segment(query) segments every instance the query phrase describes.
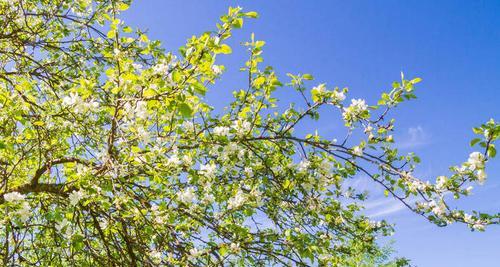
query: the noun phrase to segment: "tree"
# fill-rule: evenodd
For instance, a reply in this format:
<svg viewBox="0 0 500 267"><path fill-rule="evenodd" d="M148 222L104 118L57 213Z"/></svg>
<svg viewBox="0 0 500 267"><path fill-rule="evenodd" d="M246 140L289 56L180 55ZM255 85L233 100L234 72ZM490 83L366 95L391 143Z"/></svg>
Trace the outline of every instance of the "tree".
<svg viewBox="0 0 500 267"><path fill-rule="evenodd" d="M125 25L118 15L131 4L121 0L1 0L0 5L0 219L0 258L5 266L74 266L269 265L353 265L385 254L375 239L392 233L391 225L385 221L373 222L360 212L367 195L346 187L345 181L361 173L383 187L387 196L395 198L416 213L441 226L457 222L481 231L488 225L499 223L499 215L453 209L448 196L458 198L469 195L472 184L486 180L485 163L495 155L494 141L499 137L500 125L492 120L473 130L481 137L472 141L482 151L472 153L467 161L451 168L449 176L439 176L434 184L413 176L412 172L420 159L413 154L402 155L394 146L392 135L396 123L388 116L402 102L413 99L418 78L408 80L403 76L374 106L361 99L346 100L348 89L328 88L325 84L310 86L312 74L289 75L289 81L282 83L271 67L261 67L264 42L253 38L245 44L250 57L241 70L249 74L245 90L234 91L234 99L224 112L215 112L203 97L222 75L225 66L215 64L217 55L231 53L231 47L225 43L234 29L242 27L244 19L258 17L256 12L243 12L241 8L229 8L215 30L190 38L178 52L165 52L158 41L150 41L144 32ZM311 134L300 136L294 133L303 121L337 111L345 124L347 136L338 141ZM281 108L272 93L280 87L303 96L304 103Z"/></svg>

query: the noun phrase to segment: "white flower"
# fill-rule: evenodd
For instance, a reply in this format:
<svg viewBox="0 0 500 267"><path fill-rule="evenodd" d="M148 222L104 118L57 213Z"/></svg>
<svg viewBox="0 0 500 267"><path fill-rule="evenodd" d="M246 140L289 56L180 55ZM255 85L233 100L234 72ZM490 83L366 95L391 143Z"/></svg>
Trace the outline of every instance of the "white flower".
<svg viewBox="0 0 500 267"><path fill-rule="evenodd" d="M190 187L182 191L177 194L180 201L185 203L189 203L194 201L196 198L196 196L194 192L196 190L192 187Z"/></svg>
<svg viewBox="0 0 500 267"><path fill-rule="evenodd" d="M363 148L359 146L357 146L352 149L352 153L357 156L359 156L363 155Z"/></svg>
<svg viewBox="0 0 500 267"><path fill-rule="evenodd" d="M180 165L182 162L178 156L177 154L173 154L168 160L168 164L176 165Z"/></svg>
<svg viewBox="0 0 500 267"><path fill-rule="evenodd" d="M464 214L464 215L463 217L465 222L470 224L474 222L473 221L472 215L468 214Z"/></svg>
<svg viewBox="0 0 500 267"><path fill-rule="evenodd" d="M437 176L436 183L436 188L439 189L443 189L446 182L447 182L448 178L445 176L439 176L438 178Z"/></svg>
<svg viewBox="0 0 500 267"><path fill-rule="evenodd" d="M246 200L246 196L244 194L241 190L238 190L237 194L233 197L228 200L228 209L232 209L237 208L244 204Z"/></svg>
<svg viewBox="0 0 500 267"><path fill-rule="evenodd" d="M191 166L189 165L192 165L192 161L193 161L191 156L189 155L185 155L182 158L182 162L183 160L184 164Z"/></svg>
<svg viewBox="0 0 500 267"><path fill-rule="evenodd" d="M468 195L470 195L473 189L473 186L468 186L465 190L465 194Z"/></svg>
<svg viewBox="0 0 500 267"><path fill-rule="evenodd" d="M477 221L472 227L473 229L481 231L485 229L485 224L483 222L479 221Z"/></svg>
<svg viewBox="0 0 500 267"><path fill-rule="evenodd" d="M189 252L191 257L197 257L202 254L202 251L201 251L194 247L195 248L190 249Z"/></svg>
<svg viewBox="0 0 500 267"><path fill-rule="evenodd" d="M368 106L365 102L365 100L359 99L353 99L352 98L350 107L354 107L355 109L359 111L363 111L367 110Z"/></svg>
<svg viewBox="0 0 500 267"><path fill-rule="evenodd" d="M213 71L215 75L220 75L222 73L222 69L219 67L221 66L215 65L212 66L212 71Z"/></svg>
<svg viewBox="0 0 500 267"><path fill-rule="evenodd" d="M94 110L94 111L99 107L99 103L97 101L91 100L90 101L84 104L86 109Z"/></svg>
<svg viewBox="0 0 500 267"><path fill-rule="evenodd" d="M485 166L484 165L485 158L483 154L479 152L474 152L470 154L468 160L469 168L472 170L481 169Z"/></svg>
<svg viewBox="0 0 500 267"><path fill-rule="evenodd" d="M433 213L439 216L444 215L446 211L446 207L442 201L441 201L438 203L436 203L433 199L429 204L429 205L431 208Z"/></svg>
<svg viewBox="0 0 500 267"><path fill-rule="evenodd" d="M144 143L148 143L150 140L150 134L147 130L142 127L138 127L140 128L137 128L137 135L138 139Z"/></svg>
<svg viewBox="0 0 500 267"><path fill-rule="evenodd" d="M106 229L108 226L108 221L104 219L100 219L99 222L99 227L102 229Z"/></svg>
<svg viewBox="0 0 500 267"><path fill-rule="evenodd" d="M298 171L301 172L307 171L308 167L309 169L310 163L307 159L304 160L302 160L297 166Z"/></svg>
<svg viewBox="0 0 500 267"><path fill-rule="evenodd" d="M214 128L213 133L218 136L228 136L230 132L230 128L222 126L218 126Z"/></svg>
<svg viewBox="0 0 500 267"><path fill-rule="evenodd" d="M253 177L254 173L253 174L253 169L249 167L245 167L244 170L245 174L249 177Z"/></svg>
<svg viewBox="0 0 500 267"><path fill-rule="evenodd" d="M320 164L319 165L319 170L324 173L329 173L331 170L331 166L330 162L329 162L326 160L322 160Z"/></svg>
<svg viewBox="0 0 500 267"><path fill-rule="evenodd" d="M357 116L358 116L364 112L368 109L368 105L365 102L365 100L359 99L353 99L351 100L351 104L349 107L345 108L344 107L343 118L346 122L356 121L358 120Z"/></svg>
<svg viewBox="0 0 500 267"><path fill-rule="evenodd" d="M315 87L314 86L312 90L314 90L318 92L318 93L322 93L326 91L326 87L325 84L319 84L319 85Z"/></svg>
<svg viewBox="0 0 500 267"><path fill-rule="evenodd" d="M238 134L239 135L243 135L250 131L251 127L251 123L247 121L238 120L240 121L235 121L232 126L233 130L234 128Z"/></svg>
<svg viewBox="0 0 500 267"><path fill-rule="evenodd" d="M56 230L62 234L67 237L70 237L73 233L72 229L70 227L70 223L67 219L63 219L63 220L55 225Z"/></svg>
<svg viewBox="0 0 500 267"><path fill-rule="evenodd" d="M254 189L249 193L255 198L255 202L260 206L262 201L262 197L263 193L258 189Z"/></svg>
<svg viewBox="0 0 500 267"><path fill-rule="evenodd" d="M30 205L26 202L23 202L21 207L17 212L18 216L19 216L21 221L26 222L29 218L31 214L31 209Z"/></svg>
<svg viewBox="0 0 500 267"><path fill-rule="evenodd" d="M154 73L157 74L165 74L168 70L168 64L163 63L159 63L152 67Z"/></svg>
<svg viewBox="0 0 500 267"><path fill-rule="evenodd" d="M186 121L188 120L184 121L182 124L182 126L186 131L190 132L194 131L194 123L190 121Z"/></svg>
<svg viewBox="0 0 500 267"><path fill-rule="evenodd" d="M235 252L233 253L238 253L240 250L240 244L238 243L231 243L230 247L231 251Z"/></svg>
<svg viewBox="0 0 500 267"><path fill-rule="evenodd" d="M487 175L485 171L480 169L479 171L478 169L476 176L478 179L479 184L483 184L485 181L487 177Z"/></svg>
<svg viewBox="0 0 500 267"><path fill-rule="evenodd" d="M72 191L69 196L70 204L72 206L73 206L77 205L79 201L85 197L85 192L81 190L77 190L79 191Z"/></svg>
<svg viewBox="0 0 500 267"><path fill-rule="evenodd" d="M135 110L135 115L139 118L145 120L148 118L147 105L148 104L144 101L138 101Z"/></svg>
<svg viewBox="0 0 500 267"><path fill-rule="evenodd" d="M79 103L80 99L79 95L77 93L71 92L69 95L64 97L62 103L65 106L71 106L76 104Z"/></svg>
<svg viewBox="0 0 500 267"><path fill-rule="evenodd" d="M22 201L26 198L25 197L24 195L19 193L20 192L11 192L4 195L4 198L6 202L13 202Z"/></svg>
<svg viewBox="0 0 500 267"><path fill-rule="evenodd" d="M63 220L55 225L56 230L60 232L62 230L68 225L69 225L69 221L67 219L63 219Z"/></svg>
<svg viewBox="0 0 500 267"><path fill-rule="evenodd" d="M208 177L214 177L216 170L216 165L214 164L201 164L200 167L200 173L201 173Z"/></svg>
<svg viewBox="0 0 500 267"><path fill-rule="evenodd" d="M130 119L134 118L135 117L145 120L148 118L147 105L148 104L144 101L138 101L134 107L129 103L128 102L124 104L123 108L126 113L126 116Z"/></svg>
<svg viewBox="0 0 500 267"><path fill-rule="evenodd" d="M207 204L211 203L215 201L215 199L214 195L207 193L206 193L203 199L203 202Z"/></svg>
<svg viewBox="0 0 500 267"><path fill-rule="evenodd" d="M150 252L150 256L155 264L157 264L161 263L162 258L163 256L161 252L157 250L155 250Z"/></svg>
<svg viewBox="0 0 500 267"><path fill-rule="evenodd" d="M339 102L345 100L346 97L344 93L340 91L335 90L335 91L332 92L332 94L334 102Z"/></svg>

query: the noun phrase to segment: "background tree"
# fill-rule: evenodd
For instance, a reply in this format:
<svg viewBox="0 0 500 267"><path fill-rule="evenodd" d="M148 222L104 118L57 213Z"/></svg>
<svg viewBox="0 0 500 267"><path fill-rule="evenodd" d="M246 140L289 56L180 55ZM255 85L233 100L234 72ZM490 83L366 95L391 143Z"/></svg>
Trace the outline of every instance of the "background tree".
<svg viewBox="0 0 500 267"><path fill-rule="evenodd" d="M495 153L494 141L499 138L500 126L492 120L473 130L481 137L471 141L482 151L472 153L467 161L451 168L449 176L439 176L434 184L413 176L412 172L419 160L414 154L401 155L393 145L394 120L390 119L390 112L401 103L413 98L418 78L408 80L403 76L374 106L361 99L346 100L348 90L319 84L310 89L311 74L289 75L289 81L282 84L271 67L261 67L263 42L252 37L244 44L250 55L242 70L249 74L245 90L234 91L234 101L222 112L215 112L203 97L225 69L216 63L216 55L232 53L226 42L233 29L242 27L244 19L257 17L257 13L231 7L214 30L190 38L178 53L164 52L157 41L150 41L144 33L125 25L118 14L129 7L130 2L121 0L78 1L56 0L1 0L0 5L0 214L0 259L4 265L72 266L245 265L345 265L368 264L386 253L377 244L376 237L392 234L392 227L385 221L371 221L360 212L367 195L346 186L345 181L361 173L386 189L385 194L400 201L414 212L441 226L457 222L482 231L488 224L499 224L499 214L469 213L453 208L448 196L459 198L470 193L472 184L486 180L485 164ZM323 112L338 112L347 128L338 140L328 140L316 134L301 136L293 133L307 118L318 119ZM280 107L272 92L282 87L303 97L304 103Z"/></svg>

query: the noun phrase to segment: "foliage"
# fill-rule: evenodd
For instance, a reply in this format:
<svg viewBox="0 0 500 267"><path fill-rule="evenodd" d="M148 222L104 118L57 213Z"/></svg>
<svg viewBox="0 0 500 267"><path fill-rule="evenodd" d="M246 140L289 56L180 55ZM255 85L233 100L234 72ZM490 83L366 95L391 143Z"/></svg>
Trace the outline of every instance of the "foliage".
<svg viewBox="0 0 500 267"><path fill-rule="evenodd" d="M282 84L271 67L261 67L264 42L254 39L244 43L250 55L242 70L249 74L246 89L235 91L233 101L222 114L214 112L204 97L226 68L216 64L216 56L233 51L226 41L234 29L243 27L244 19L258 17L256 12L243 12L241 8L230 8L215 30L191 37L178 53L165 52L158 41L150 40L144 32L126 25L119 16L131 3L119 0L0 0L0 243L0 259L4 265L73 266L242 265L356 265L366 260L356 255L384 255L375 238L392 234L392 228L386 221L374 222L360 212L367 195L345 186L345 182L359 174L366 175L414 212L441 226L457 222L482 231L488 224L499 224L499 216L453 209L445 195L449 194L457 198L470 194L472 183L485 181L485 163L495 155L494 141L499 137L500 125L492 120L473 130L481 137L472 141L483 150L472 153L466 162L451 168L452 175L438 177L435 184L411 175L419 158L413 154L403 155L393 146L394 120L389 118L390 111L403 102L415 98L415 86L421 80L402 77L374 106L361 99L345 100L349 90L320 85L310 88L311 74L289 75L290 81ZM336 112L342 115L348 134L339 143L312 133L304 137L294 134L304 120L319 118L323 112ZM302 95L304 102L281 110L273 93L280 88Z"/></svg>

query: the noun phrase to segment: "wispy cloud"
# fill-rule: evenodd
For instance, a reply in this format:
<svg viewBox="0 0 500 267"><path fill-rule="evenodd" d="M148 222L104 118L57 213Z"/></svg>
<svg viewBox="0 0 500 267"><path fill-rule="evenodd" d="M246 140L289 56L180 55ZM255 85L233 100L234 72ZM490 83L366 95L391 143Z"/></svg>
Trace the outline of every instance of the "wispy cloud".
<svg viewBox="0 0 500 267"><path fill-rule="evenodd" d="M386 198L384 199L379 199L372 202L365 206L367 211L366 213L368 217L373 218L390 215L397 213L403 210L407 207L404 204L397 200L393 198Z"/></svg>
<svg viewBox="0 0 500 267"><path fill-rule="evenodd" d="M408 128L407 133L398 143L396 146L401 149L408 148L413 148L429 144L430 142L430 134L423 129L424 128L419 125L417 126Z"/></svg>

